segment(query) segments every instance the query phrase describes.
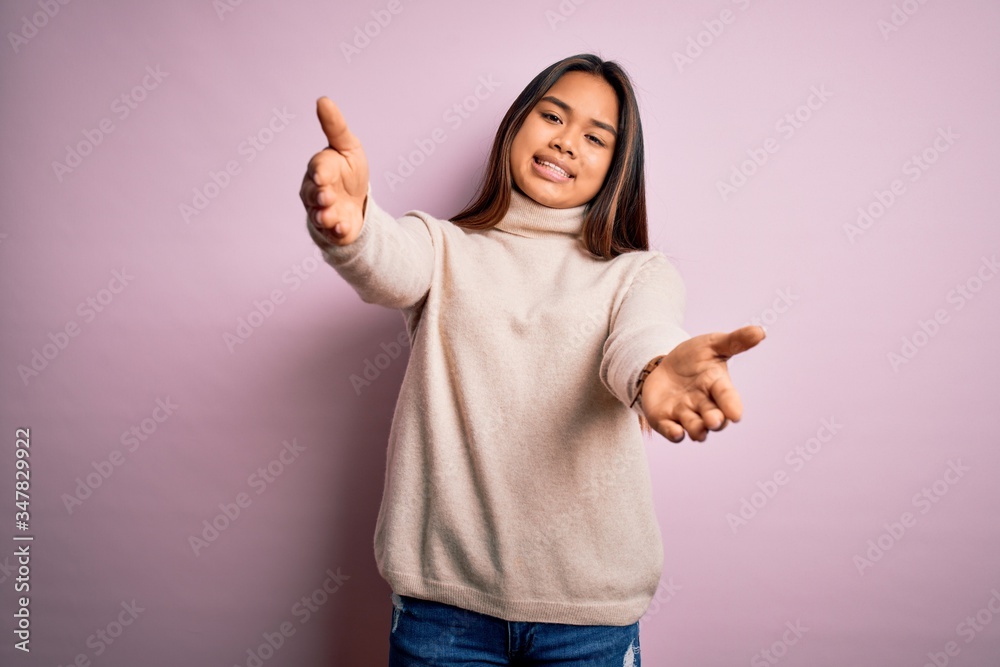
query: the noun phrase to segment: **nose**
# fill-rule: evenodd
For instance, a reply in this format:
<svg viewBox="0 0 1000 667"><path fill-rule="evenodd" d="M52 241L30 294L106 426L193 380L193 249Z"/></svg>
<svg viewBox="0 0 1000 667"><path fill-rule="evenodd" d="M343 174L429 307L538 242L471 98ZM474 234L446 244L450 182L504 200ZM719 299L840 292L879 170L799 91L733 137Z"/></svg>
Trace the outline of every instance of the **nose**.
<svg viewBox="0 0 1000 667"><path fill-rule="evenodd" d="M572 156L574 155L573 149L571 143L567 137L555 135L550 144L553 148L557 149L561 152L564 152Z"/></svg>

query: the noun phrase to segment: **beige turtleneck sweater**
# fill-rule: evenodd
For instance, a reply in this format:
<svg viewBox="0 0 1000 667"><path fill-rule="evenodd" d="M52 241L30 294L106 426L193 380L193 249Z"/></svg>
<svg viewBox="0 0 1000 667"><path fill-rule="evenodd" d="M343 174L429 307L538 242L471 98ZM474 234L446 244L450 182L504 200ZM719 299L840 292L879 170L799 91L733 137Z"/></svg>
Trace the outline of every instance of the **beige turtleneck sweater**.
<svg viewBox="0 0 1000 667"><path fill-rule="evenodd" d="M607 261L593 257L580 240L585 208L548 209L516 190L504 220L488 231L469 231L420 211L410 211L397 220L376 205L369 188L363 228L353 244L332 245L310 221L306 226L327 260L366 302L402 311L412 348L390 428L385 484L373 542L378 569L395 593L443 602L508 620L591 625L630 625L646 611L661 578L663 552L636 403L630 410L640 370L655 356L665 354L690 336L681 328L685 293L679 273L659 251L630 252Z"/></svg>

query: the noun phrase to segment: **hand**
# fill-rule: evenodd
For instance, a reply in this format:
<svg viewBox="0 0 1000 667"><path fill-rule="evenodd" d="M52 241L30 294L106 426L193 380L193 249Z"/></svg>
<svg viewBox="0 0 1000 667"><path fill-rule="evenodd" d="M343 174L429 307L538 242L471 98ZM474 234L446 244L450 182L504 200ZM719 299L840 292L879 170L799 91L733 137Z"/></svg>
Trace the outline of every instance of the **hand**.
<svg viewBox="0 0 1000 667"><path fill-rule="evenodd" d="M360 233L363 222L369 182L368 163L359 139L348 129L346 121L337 106L326 96L317 99L317 115L329 145L310 159L300 190L300 196L308 215L331 242L337 245L347 245L353 242Z"/></svg>
<svg viewBox="0 0 1000 667"><path fill-rule="evenodd" d="M765 331L760 326L746 326L729 333L712 333L693 337L676 346L644 380L640 401L641 408L651 427L672 442L682 442L686 431L694 441L705 441L709 430L721 430L729 421L738 422L742 413L742 403L730 379L726 363L730 357L754 347L766 337Z"/></svg>

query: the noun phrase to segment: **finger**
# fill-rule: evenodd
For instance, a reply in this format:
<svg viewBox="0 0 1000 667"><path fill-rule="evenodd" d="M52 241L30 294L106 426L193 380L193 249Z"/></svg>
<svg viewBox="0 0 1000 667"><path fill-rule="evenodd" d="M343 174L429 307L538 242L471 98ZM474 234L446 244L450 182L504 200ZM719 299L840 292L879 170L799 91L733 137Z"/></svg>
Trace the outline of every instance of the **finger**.
<svg viewBox="0 0 1000 667"><path fill-rule="evenodd" d="M318 186L310 180L307 179L304 184L301 193L300 193L307 202L309 206L321 208L327 207L334 203L335 197L333 187L329 185Z"/></svg>
<svg viewBox="0 0 1000 667"><path fill-rule="evenodd" d="M702 419L695 411L688 407L680 406L677 411L677 417L691 439L700 442L705 440L708 432Z"/></svg>
<svg viewBox="0 0 1000 667"><path fill-rule="evenodd" d="M721 409L713 402L707 400L698 407L698 411L706 427L710 430L717 431L722 429L726 425L727 420Z"/></svg>
<svg viewBox="0 0 1000 667"><path fill-rule="evenodd" d="M339 201L328 207L317 209L318 213L318 218L324 226L332 230L340 236L346 235L349 230L355 229L361 219L360 212L357 206L350 202Z"/></svg>
<svg viewBox="0 0 1000 667"><path fill-rule="evenodd" d="M339 224L344 222L343 211L339 205L324 207L317 207L315 210L315 219L318 224L328 229L333 229Z"/></svg>
<svg viewBox="0 0 1000 667"><path fill-rule="evenodd" d="M300 198L305 206L308 208L310 206L309 199L307 193L307 183L310 183L312 181L308 177L304 178L299 192Z"/></svg>
<svg viewBox="0 0 1000 667"><path fill-rule="evenodd" d="M340 199L333 204L331 208L335 209L335 219L339 222L345 223L349 225L353 225L360 220L359 210L355 203L349 200Z"/></svg>
<svg viewBox="0 0 1000 667"><path fill-rule="evenodd" d="M748 325L717 337L712 340L713 351L718 355L724 358L729 358L754 347L766 337L766 332L762 327L754 325Z"/></svg>
<svg viewBox="0 0 1000 667"><path fill-rule="evenodd" d="M336 184L339 178L339 172L331 159L331 152L327 149L317 154L311 159L307 170L307 174L316 186L332 185Z"/></svg>
<svg viewBox="0 0 1000 667"><path fill-rule="evenodd" d="M318 196L320 189L310 178L305 178L300 191L300 197L305 205L311 207L320 206Z"/></svg>
<svg viewBox="0 0 1000 667"><path fill-rule="evenodd" d="M317 115L330 147L341 152L359 148L361 144L357 137L349 130L347 123L341 112L335 103L327 97L323 96L317 100Z"/></svg>
<svg viewBox="0 0 1000 667"><path fill-rule="evenodd" d="M320 228L328 228L333 225L328 224L327 213L329 209L325 208L315 208L315 207L310 210L310 214L316 226Z"/></svg>
<svg viewBox="0 0 1000 667"><path fill-rule="evenodd" d="M738 422L742 415L743 408L741 399L728 376L724 375L710 385L709 390L712 399L722 412L724 416L734 422Z"/></svg>
<svg viewBox="0 0 1000 667"><path fill-rule="evenodd" d="M332 206L326 207L312 207L311 214L316 225L322 228L334 230L338 224L342 223L346 220L340 207Z"/></svg>
<svg viewBox="0 0 1000 667"><path fill-rule="evenodd" d="M666 418L660 418L662 419L650 420L650 425L659 433L672 442L677 443L682 442L685 436L685 432L682 426L673 420Z"/></svg>

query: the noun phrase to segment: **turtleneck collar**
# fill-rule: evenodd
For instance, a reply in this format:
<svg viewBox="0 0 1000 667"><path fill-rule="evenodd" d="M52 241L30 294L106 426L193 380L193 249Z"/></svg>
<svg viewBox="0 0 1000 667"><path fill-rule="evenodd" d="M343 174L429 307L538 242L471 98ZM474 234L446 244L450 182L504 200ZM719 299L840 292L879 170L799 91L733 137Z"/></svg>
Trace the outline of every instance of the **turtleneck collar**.
<svg viewBox="0 0 1000 667"><path fill-rule="evenodd" d="M565 235L579 237L582 232L587 204L561 209L544 206L512 187L510 204L507 213L494 227L519 236L531 238Z"/></svg>

